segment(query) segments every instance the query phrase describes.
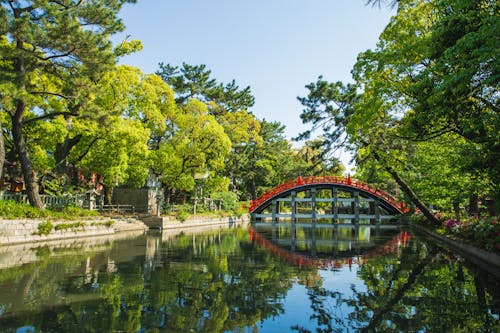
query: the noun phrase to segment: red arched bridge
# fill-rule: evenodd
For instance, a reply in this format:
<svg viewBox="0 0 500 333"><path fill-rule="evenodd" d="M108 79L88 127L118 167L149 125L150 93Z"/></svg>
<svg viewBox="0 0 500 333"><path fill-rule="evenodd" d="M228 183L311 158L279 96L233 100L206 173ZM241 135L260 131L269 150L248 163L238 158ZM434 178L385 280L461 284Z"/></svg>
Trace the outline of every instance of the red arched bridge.
<svg viewBox="0 0 500 333"><path fill-rule="evenodd" d="M392 220L409 210L404 204L385 191L373 188L366 183L346 177L338 176L311 176L309 177L299 177L284 183L266 192L256 199L251 201L249 210L252 215L254 221L271 218L273 223L281 219L291 219L293 223L300 219L311 219L314 225L318 219L330 219L337 223L357 223L361 221L367 221L379 223L383 220Z"/></svg>

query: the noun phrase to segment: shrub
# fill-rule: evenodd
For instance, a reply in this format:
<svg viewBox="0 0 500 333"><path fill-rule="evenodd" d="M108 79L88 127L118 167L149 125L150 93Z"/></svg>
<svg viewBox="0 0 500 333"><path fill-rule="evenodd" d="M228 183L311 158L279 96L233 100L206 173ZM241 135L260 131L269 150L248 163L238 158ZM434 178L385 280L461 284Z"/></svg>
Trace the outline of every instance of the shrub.
<svg viewBox="0 0 500 333"><path fill-rule="evenodd" d="M75 222L73 223L60 223L56 224L54 228L56 231L59 230L74 229L83 228L85 227L85 223L81 222Z"/></svg>
<svg viewBox="0 0 500 333"><path fill-rule="evenodd" d="M61 213L63 216L63 218L80 217L98 216L100 214L96 211L94 211L74 206L67 206L62 209Z"/></svg>
<svg viewBox="0 0 500 333"><path fill-rule="evenodd" d="M35 234L42 235L48 235L54 228L53 224L49 221L44 221L46 222L41 222L38 226L38 232Z"/></svg>
<svg viewBox="0 0 500 333"><path fill-rule="evenodd" d="M115 224L115 221L111 220L107 220L109 221L101 222L93 222L92 221L91 226L105 226L109 228Z"/></svg>
<svg viewBox="0 0 500 333"><path fill-rule="evenodd" d="M495 219L490 219L486 218L484 219L476 219L468 220L462 223L454 220L450 220L445 223L446 224L454 225L451 227L446 227L446 233L469 242L478 247L491 251L499 253L500 251L500 223Z"/></svg>
<svg viewBox="0 0 500 333"><path fill-rule="evenodd" d="M49 212L39 209L35 208L28 204L22 202L18 202L11 200L0 200L0 216L7 219L24 218L44 218L49 216Z"/></svg>
<svg viewBox="0 0 500 333"><path fill-rule="evenodd" d="M238 202L237 205L236 210L235 208L234 212L237 217L241 217L244 214L248 213L248 202Z"/></svg>
<svg viewBox="0 0 500 333"><path fill-rule="evenodd" d="M237 207L237 200L238 198L235 192L217 192L213 194L212 194L211 198L214 200L221 200L223 209L227 211L235 211Z"/></svg>
<svg viewBox="0 0 500 333"><path fill-rule="evenodd" d="M76 219L82 217L98 216L100 214L96 211L93 211L73 206L67 206L56 210L44 209L40 209L33 207L30 205L22 202L18 202L11 200L0 200L0 216L6 219L25 218L51 218L72 219Z"/></svg>
<svg viewBox="0 0 500 333"><path fill-rule="evenodd" d="M193 206L189 204L186 204L182 205L176 206L177 210L176 217L179 221L184 222L189 216L193 211Z"/></svg>

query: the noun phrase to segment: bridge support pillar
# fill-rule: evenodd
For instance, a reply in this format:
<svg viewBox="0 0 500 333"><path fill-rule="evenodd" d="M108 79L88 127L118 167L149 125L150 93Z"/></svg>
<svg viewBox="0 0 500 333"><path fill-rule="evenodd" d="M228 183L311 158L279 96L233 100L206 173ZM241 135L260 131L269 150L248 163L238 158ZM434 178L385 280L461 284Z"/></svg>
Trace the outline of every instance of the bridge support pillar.
<svg viewBox="0 0 500 333"><path fill-rule="evenodd" d="M278 207L278 203L276 199L272 201L272 223L274 227L278 221L277 220Z"/></svg>
<svg viewBox="0 0 500 333"><path fill-rule="evenodd" d="M316 256L316 224L317 220L316 213L317 215L316 208L316 188L312 188L311 191L311 204L312 212L311 210L312 220L312 226L311 231L312 235L311 254L312 256Z"/></svg>
<svg viewBox="0 0 500 333"><path fill-rule="evenodd" d="M333 250L333 254L336 256L338 255L339 247L339 239L338 235L339 231L338 223L336 224L335 224L333 229L334 235L333 234L334 243L333 241L334 246Z"/></svg>
<svg viewBox="0 0 500 333"><path fill-rule="evenodd" d="M317 219L316 214L317 216L316 205L316 188L312 188L311 191L311 204L312 212L311 210L312 220L312 229L314 233L316 230L316 225Z"/></svg>
<svg viewBox="0 0 500 333"><path fill-rule="evenodd" d="M276 201L278 200L273 200L272 203L272 239L275 240L276 240L277 234L277 223L278 221L277 214L279 211L279 202Z"/></svg>
<svg viewBox="0 0 500 333"><path fill-rule="evenodd" d="M359 222L359 212L360 208L359 204L359 193L358 191L354 191L353 193L354 201L354 206L353 204L354 212L354 216L353 224L358 224Z"/></svg>
<svg viewBox="0 0 500 333"><path fill-rule="evenodd" d="M337 224L339 223L338 218L338 189L336 188L332 188L332 199L333 197L332 207L333 221L331 221L335 224Z"/></svg>
<svg viewBox="0 0 500 333"><path fill-rule="evenodd" d="M292 212L291 213L292 233L292 238L294 241L296 236L297 212L296 193L296 191L292 191L291 194L291 208Z"/></svg>

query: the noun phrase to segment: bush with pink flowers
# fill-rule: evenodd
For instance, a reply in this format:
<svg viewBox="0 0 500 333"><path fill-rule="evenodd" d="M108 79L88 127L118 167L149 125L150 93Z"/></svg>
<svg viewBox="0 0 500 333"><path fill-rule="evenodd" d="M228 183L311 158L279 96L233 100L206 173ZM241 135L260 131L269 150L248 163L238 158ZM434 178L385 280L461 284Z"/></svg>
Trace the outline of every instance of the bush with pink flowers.
<svg viewBox="0 0 500 333"><path fill-rule="evenodd" d="M500 253L500 223L494 218L481 218L479 219L470 219L463 222L451 219L444 222L445 233L484 249L494 252Z"/></svg>

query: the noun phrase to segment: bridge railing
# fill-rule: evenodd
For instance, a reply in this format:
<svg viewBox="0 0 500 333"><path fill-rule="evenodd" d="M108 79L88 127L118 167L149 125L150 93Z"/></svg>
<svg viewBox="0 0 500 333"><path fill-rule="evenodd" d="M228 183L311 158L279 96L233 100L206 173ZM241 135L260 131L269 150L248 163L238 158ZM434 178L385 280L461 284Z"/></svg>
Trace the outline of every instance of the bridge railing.
<svg viewBox="0 0 500 333"><path fill-rule="evenodd" d="M249 210L252 212L261 205L270 199L282 193L295 188L307 185L322 184L335 184L344 185L362 190L372 194L387 202L402 212L406 210L403 202L399 201L393 196L387 192L382 190L373 188L368 184L358 180L352 179L350 177L336 176L316 176L300 177L281 184L276 187L269 190L256 199L251 201Z"/></svg>

